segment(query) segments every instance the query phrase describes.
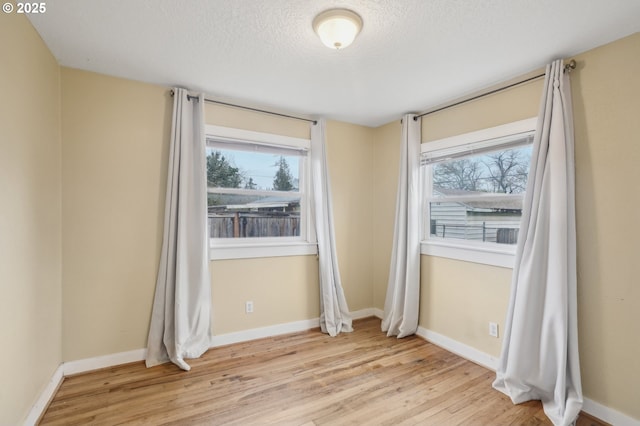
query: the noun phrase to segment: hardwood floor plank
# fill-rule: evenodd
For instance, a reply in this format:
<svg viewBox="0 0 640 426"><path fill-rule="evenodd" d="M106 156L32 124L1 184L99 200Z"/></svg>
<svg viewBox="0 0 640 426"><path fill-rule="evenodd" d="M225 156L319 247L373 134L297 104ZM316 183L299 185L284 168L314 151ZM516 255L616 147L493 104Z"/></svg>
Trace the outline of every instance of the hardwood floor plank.
<svg viewBox="0 0 640 426"><path fill-rule="evenodd" d="M332 338L315 330L245 342L212 349L199 359L190 361L191 371L184 372L170 363L147 369L142 362L113 367L65 378L42 418L41 425L85 425L149 424L158 425L254 425L271 424L305 426L366 424L379 425L495 425L506 424L549 425L539 401L514 406L507 397L491 388L494 373L414 336L402 339L388 338L380 330L380 319L370 318L354 322L355 331ZM585 426L601 425L589 419Z"/></svg>

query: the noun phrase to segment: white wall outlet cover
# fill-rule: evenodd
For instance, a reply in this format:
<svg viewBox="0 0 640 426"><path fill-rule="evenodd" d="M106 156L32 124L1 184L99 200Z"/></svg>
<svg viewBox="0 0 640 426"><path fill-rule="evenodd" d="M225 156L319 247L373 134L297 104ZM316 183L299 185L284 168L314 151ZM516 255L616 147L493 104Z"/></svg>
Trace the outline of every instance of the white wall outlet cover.
<svg viewBox="0 0 640 426"><path fill-rule="evenodd" d="M489 335L494 337L498 337L498 324L496 323L490 322L489 325Z"/></svg>

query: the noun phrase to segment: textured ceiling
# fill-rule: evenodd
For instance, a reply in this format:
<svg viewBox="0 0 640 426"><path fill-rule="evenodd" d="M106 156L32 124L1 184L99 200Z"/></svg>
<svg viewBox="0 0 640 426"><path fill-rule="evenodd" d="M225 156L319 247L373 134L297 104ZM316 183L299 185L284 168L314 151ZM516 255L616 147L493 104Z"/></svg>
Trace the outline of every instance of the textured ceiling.
<svg viewBox="0 0 640 426"><path fill-rule="evenodd" d="M46 14L29 16L31 21L61 65L168 86L179 86L203 91L211 97L303 115L325 117L370 126L381 125L397 118L404 112L421 111L501 81L509 79L541 67L555 58L565 58L636 32L640 30L640 0L628 0L259 0L60 0L48 2ZM364 22L363 30L352 46L340 51L333 51L323 46L311 28L311 22L318 13L332 7L346 7L360 14Z"/></svg>

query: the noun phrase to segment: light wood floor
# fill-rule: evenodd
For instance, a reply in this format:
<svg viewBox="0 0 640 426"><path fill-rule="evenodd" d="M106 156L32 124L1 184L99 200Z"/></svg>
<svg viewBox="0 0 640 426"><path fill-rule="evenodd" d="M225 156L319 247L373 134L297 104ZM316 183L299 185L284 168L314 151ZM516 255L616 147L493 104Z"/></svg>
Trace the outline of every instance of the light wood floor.
<svg viewBox="0 0 640 426"><path fill-rule="evenodd" d="M539 402L532 402L514 406L507 397L491 388L494 373L414 336L402 339L388 338L380 331L380 319L369 318L354 322L355 331L332 338L315 330L211 349L200 359L190 361L191 371L185 372L170 364L147 369L142 362L124 365L66 378L43 416L41 424L62 425L168 424L303 425L347 424L394 425L549 425ZM582 416L579 425L600 425Z"/></svg>

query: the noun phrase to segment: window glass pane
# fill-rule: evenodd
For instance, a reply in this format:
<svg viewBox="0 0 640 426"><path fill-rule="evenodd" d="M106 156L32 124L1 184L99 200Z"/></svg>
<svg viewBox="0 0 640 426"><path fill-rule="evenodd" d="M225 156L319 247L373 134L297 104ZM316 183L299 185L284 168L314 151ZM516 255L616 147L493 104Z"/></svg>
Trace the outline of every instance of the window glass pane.
<svg viewBox="0 0 640 426"><path fill-rule="evenodd" d="M478 155L473 155L458 159L439 162L432 165L433 189L433 197L477 195L481 193L495 193L518 194L525 192L531 158L532 144L521 147Z"/></svg>
<svg viewBox="0 0 640 426"><path fill-rule="evenodd" d="M506 244L516 244L519 230L522 211L522 200L507 199L503 200L485 200L458 202L446 201L429 203L430 211L430 234L436 237L449 238Z"/></svg>
<svg viewBox="0 0 640 426"><path fill-rule="evenodd" d="M502 151L532 144L534 137L534 131L525 132L511 135L455 145L438 149L426 150L421 154L421 164L426 165L446 160L473 155L480 155L486 153L498 151Z"/></svg>
<svg viewBox="0 0 640 426"><path fill-rule="evenodd" d="M300 156L223 149L207 147L207 178L209 187L251 189L262 190L298 191L300 178L299 163Z"/></svg>
<svg viewBox="0 0 640 426"><path fill-rule="evenodd" d="M208 214L210 237L215 238L244 238L267 237L295 237L300 236L300 197L243 195L243 194L210 194L208 196Z"/></svg>
<svg viewBox="0 0 640 426"><path fill-rule="evenodd" d="M520 226L523 197L504 196L508 194L524 194L528 178L532 149L531 145L516 148L473 155L432 164L432 199L429 203L430 225L430 234L435 237L467 240L505 244L516 244Z"/></svg>

